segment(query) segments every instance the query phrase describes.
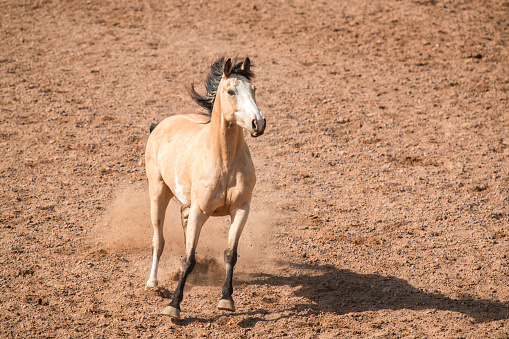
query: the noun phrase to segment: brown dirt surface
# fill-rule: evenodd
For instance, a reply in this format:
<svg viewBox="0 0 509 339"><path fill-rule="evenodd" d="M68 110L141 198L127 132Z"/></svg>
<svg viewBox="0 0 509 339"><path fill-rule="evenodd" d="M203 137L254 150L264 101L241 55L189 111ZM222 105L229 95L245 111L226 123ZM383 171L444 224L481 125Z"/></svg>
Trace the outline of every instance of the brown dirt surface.
<svg viewBox="0 0 509 339"><path fill-rule="evenodd" d="M7 338L107 338L123 337L300 338L364 337L381 338L509 338L509 0L317 1L291 0L260 1L6 0L0 3L0 149L3 156L0 166L2 194L0 202L0 336ZM248 140L258 174L250 218L242 237L234 283L237 313L217 311L224 271L222 258L229 221L220 217L207 222L198 249L199 265L189 281L182 306L182 321L173 321L159 313L170 301L183 248L177 204L170 204L165 231L167 242L160 269L160 289L144 291L151 263L151 231L144 163L144 149L150 124L173 114L200 111L185 92L186 84L203 81L211 63L219 56L249 56L255 65L258 104L269 121L264 137Z"/></svg>

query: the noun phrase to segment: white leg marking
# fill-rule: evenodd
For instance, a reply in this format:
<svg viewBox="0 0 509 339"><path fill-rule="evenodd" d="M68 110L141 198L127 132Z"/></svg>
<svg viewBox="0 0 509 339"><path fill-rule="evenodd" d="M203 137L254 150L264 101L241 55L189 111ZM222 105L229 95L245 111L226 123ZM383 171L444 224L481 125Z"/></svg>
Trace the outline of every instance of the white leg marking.
<svg viewBox="0 0 509 339"><path fill-rule="evenodd" d="M146 288L153 288L157 287L158 283L157 275L158 269L159 259L155 250L153 252L153 259L152 266L149 279L148 280L146 284Z"/></svg>

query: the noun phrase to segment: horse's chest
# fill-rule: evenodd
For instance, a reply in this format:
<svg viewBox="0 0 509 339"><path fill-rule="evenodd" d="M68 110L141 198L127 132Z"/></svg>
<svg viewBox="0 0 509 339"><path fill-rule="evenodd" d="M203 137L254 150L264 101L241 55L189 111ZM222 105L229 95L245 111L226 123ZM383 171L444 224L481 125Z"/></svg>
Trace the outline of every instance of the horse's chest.
<svg viewBox="0 0 509 339"><path fill-rule="evenodd" d="M250 177L243 173L239 173L239 174L222 181L218 181L213 185L208 198L208 204L213 215L228 215L230 211L240 207L249 202L254 185L255 178L253 172L253 177Z"/></svg>

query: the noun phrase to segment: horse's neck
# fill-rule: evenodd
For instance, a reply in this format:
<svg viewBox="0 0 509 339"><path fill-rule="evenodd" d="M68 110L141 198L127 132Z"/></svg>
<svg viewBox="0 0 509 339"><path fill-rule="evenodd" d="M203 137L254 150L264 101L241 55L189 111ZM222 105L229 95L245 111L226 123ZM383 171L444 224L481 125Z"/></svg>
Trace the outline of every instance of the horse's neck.
<svg viewBox="0 0 509 339"><path fill-rule="evenodd" d="M214 159L221 163L222 167L228 167L232 165L238 151L240 151L245 144L242 128L236 124L227 122L224 118L221 111L219 102L216 102L213 109L209 128L209 140L213 154Z"/></svg>

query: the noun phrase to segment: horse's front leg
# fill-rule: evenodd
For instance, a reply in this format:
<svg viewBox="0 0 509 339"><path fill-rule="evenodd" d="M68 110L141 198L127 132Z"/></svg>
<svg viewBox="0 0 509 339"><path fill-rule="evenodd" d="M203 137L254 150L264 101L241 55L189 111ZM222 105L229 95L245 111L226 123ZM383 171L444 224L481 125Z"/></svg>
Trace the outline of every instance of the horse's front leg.
<svg viewBox="0 0 509 339"><path fill-rule="evenodd" d="M228 246L224 253L224 258L226 266L226 273L225 282L222 289L222 296L218 304L218 309L234 312L236 310L235 307L232 296L233 290L232 284L234 267L237 261L237 254L238 242L248 217L250 207L248 203L241 208L234 211L231 215L231 219L232 219L229 233Z"/></svg>
<svg viewBox="0 0 509 339"><path fill-rule="evenodd" d="M209 216L198 208L190 208L187 223L186 235L185 239L186 251L181 263L181 275L177 286L173 295L172 300L168 306L162 311L162 313L178 319L180 318L180 304L183 298L184 287L188 276L192 271L196 263L195 254L196 248L201 229L208 217Z"/></svg>

